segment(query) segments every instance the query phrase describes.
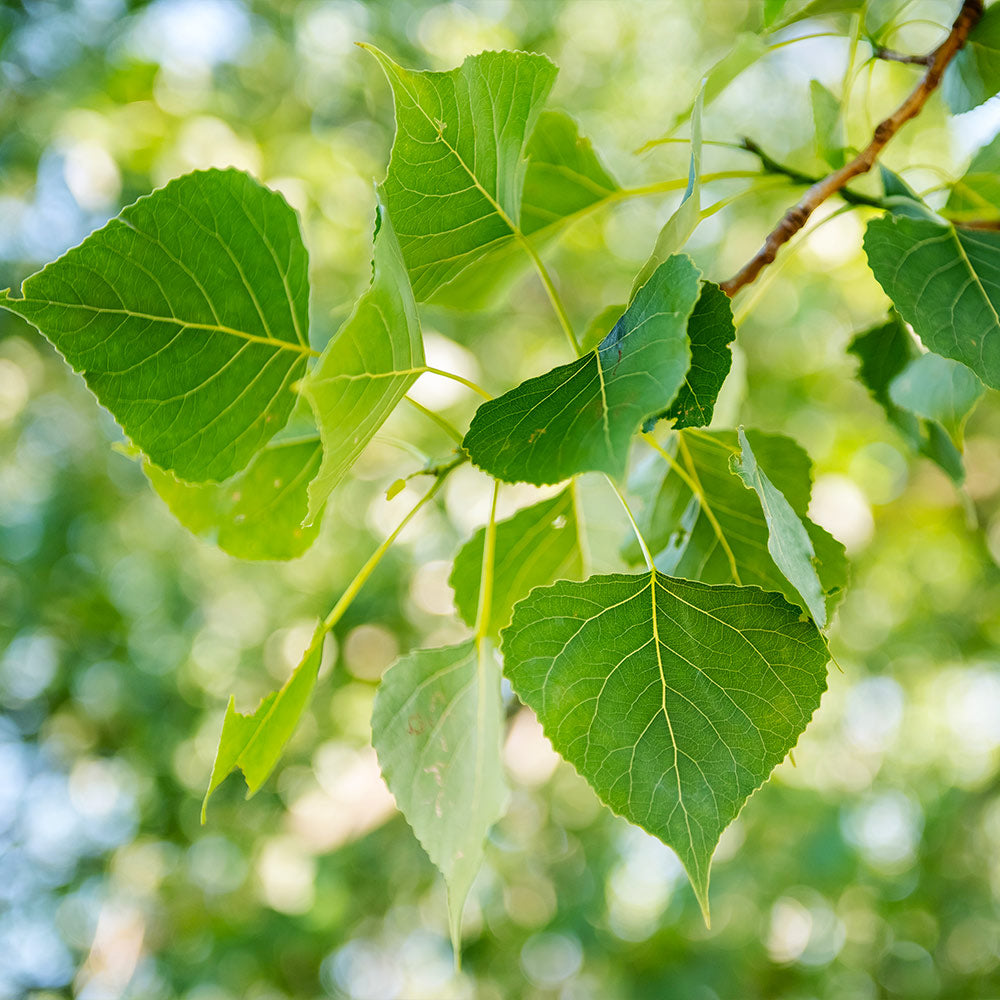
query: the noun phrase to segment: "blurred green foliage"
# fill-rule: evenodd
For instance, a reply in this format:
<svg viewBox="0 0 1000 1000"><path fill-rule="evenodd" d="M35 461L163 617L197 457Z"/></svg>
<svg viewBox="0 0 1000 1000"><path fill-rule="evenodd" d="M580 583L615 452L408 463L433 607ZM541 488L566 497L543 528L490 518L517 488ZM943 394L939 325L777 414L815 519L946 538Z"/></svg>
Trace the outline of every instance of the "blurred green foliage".
<svg viewBox="0 0 1000 1000"><path fill-rule="evenodd" d="M886 302L859 253L864 207L822 223L739 302L738 357L716 417L794 436L817 463L813 516L849 545L854 582L834 624L831 687L802 743L726 834L716 859L710 932L670 850L610 815L566 764L557 764L528 714L515 713L506 756L515 790L509 814L495 828L467 916L463 973L452 975L442 884L383 790L368 740L374 682L399 651L462 639L446 582L453 553L488 515L489 481L466 466L359 595L330 642L315 699L284 764L258 797L244 803L237 778L220 788L204 828L197 815L229 691L245 711L286 676L322 614L415 497L413 486L386 502L386 486L448 450L437 429L412 410L395 414L332 500L316 547L287 566L241 563L185 533L153 492L82 384L25 324L0 318L0 996L213 1000L301 998L783 998L998 998L1000 990L1000 413L988 396L967 425L965 495L907 447L859 382L846 344L885 314ZM313 326L332 334L368 282L374 180L381 179L393 128L390 95L375 63L352 44L370 40L406 65L448 68L481 48L516 47L547 52L561 68L552 103L572 113L623 186L686 177L684 144L630 154L690 106L701 75L746 30L758 30L763 5L745 0L491 0L445 3L37 0L0 7L0 288L17 282L152 187L190 168L236 164L283 191L302 215L313 266ZM840 94L848 61L848 19L836 15L791 32L828 35L777 48L705 109L705 139L732 141L748 133L780 161L818 173L809 78ZM428 355L497 391L566 359L564 340L530 274L487 319L427 308ZM549 255L577 329L625 296L676 196L626 202L577 224ZM720 279L742 264L795 195L771 178L706 184L702 205L753 189L702 224L689 247L707 275ZM953 180L1000 123L994 105L950 121L937 101L891 145L886 162L919 191ZM845 142L856 147L912 83L912 67L868 63L863 43L851 75ZM626 527L599 483L586 492L595 570L615 569ZM892 47L924 52L955 4L907 3ZM414 394L465 427L476 403L459 390L420 382ZM749 154L707 145L706 171L755 170ZM535 494L521 487L503 491L504 517Z"/></svg>

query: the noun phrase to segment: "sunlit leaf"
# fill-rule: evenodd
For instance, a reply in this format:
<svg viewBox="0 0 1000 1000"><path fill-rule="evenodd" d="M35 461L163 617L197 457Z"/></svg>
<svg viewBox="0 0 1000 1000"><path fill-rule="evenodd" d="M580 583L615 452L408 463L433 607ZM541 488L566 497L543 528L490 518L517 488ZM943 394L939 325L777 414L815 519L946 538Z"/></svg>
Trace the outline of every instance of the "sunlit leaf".
<svg viewBox="0 0 1000 1000"><path fill-rule="evenodd" d="M188 484L148 463L145 471L153 486L179 521L193 533L215 543L226 552L239 558L284 560L293 559L304 553L314 540L319 528L318 521L307 527L301 526L307 511L307 487L320 467L322 449L319 436L297 441L271 442L254 457L247 468L223 484Z"/></svg>
<svg viewBox="0 0 1000 1000"><path fill-rule="evenodd" d="M978 151L972 160L967 171L954 185L944 208L945 215L958 220L974 219L993 220L1000 218L1000 134Z"/></svg>
<svg viewBox="0 0 1000 1000"><path fill-rule="evenodd" d="M810 95L815 131L817 153L831 167L838 170L844 163L846 142L840 101L825 87L817 80L810 80Z"/></svg>
<svg viewBox="0 0 1000 1000"><path fill-rule="evenodd" d="M501 757L503 720L499 666L482 644L471 640L454 646L419 650L400 659L386 672L376 694L372 717L372 737L384 778L399 807L433 863L441 870L447 883L451 936L456 955L459 951L462 908L481 864L486 833L506 810L507 792Z"/></svg>
<svg viewBox="0 0 1000 1000"><path fill-rule="evenodd" d="M365 45L383 67L393 91L396 113L396 132L384 187L387 205L418 300L426 300L499 241L508 241L517 230L527 163L525 157L527 144L558 70L545 56L516 52L486 52L467 58L462 66L447 72L423 72L404 69L374 47Z"/></svg>
<svg viewBox="0 0 1000 1000"><path fill-rule="evenodd" d="M994 5L987 8L980 20L972 29L965 43L946 68L942 83L942 93L952 112L958 114L975 108L1000 92L1000 7Z"/></svg>
<svg viewBox="0 0 1000 1000"><path fill-rule="evenodd" d="M558 482L586 470L602 471L618 478L624 473L630 438L642 421L671 403L683 382L691 357L686 332L687 322L700 293L699 272L687 256L673 256L656 270L600 345L573 362L526 381L503 395L480 406L463 443L474 463L497 478L510 482L525 481L540 485Z"/></svg>
<svg viewBox="0 0 1000 1000"><path fill-rule="evenodd" d="M578 579L583 571L577 508L571 486L556 496L521 510L511 517L496 524L492 596L489 624L490 634L494 636L510 622L513 605L535 587L549 584L559 579ZM455 603L461 617L471 626L475 624L479 602L485 531L483 527L464 545L456 557L449 582L455 593Z"/></svg>
<svg viewBox="0 0 1000 1000"><path fill-rule="evenodd" d="M826 684L827 648L815 625L779 595L752 587L710 586L657 574L599 576L538 589L516 606L511 625L502 634L506 672L518 696L535 711L552 745L577 768L611 809L668 843L682 860L707 921L710 860L720 836L749 797L793 747L818 705Z"/></svg>
<svg viewBox="0 0 1000 1000"><path fill-rule="evenodd" d="M788 600L809 610L804 600L777 565L769 550L770 531L760 499L734 474L731 463L741 451L736 432L687 430L675 434L671 447L675 448L673 459L680 470L665 466L663 481L651 505L640 513L640 525L661 572L707 583L740 583L782 593ZM818 561L816 568L825 600L827 621L840 598L847 581L847 567L843 546L806 517L811 494L811 463L805 452L788 437L751 430L745 432L758 464L804 526ZM633 563L641 561L641 553L630 548L624 553Z"/></svg>
<svg viewBox="0 0 1000 1000"><path fill-rule="evenodd" d="M371 286L360 298L350 318L329 343L315 369L301 382L300 389L313 408L323 443L322 465L309 487L308 521L315 519L332 490L338 485L382 424L418 377L424 361L420 323L410 284L390 218L381 206L374 244L373 276Z"/></svg>
<svg viewBox="0 0 1000 1000"><path fill-rule="evenodd" d="M240 470L286 421L296 399L289 386L305 372L308 348L308 261L295 214L283 199L238 170L210 170L184 175L136 202L78 246L22 283L22 299L0 292L0 305L28 319L55 345L134 442L157 465L188 481L224 481Z"/></svg>
<svg viewBox="0 0 1000 1000"><path fill-rule="evenodd" d="M774 485L759 465L742 427L738 429L739 454L731 457L731 467L747 488L752 489L758 496L768 530L767 548L775 564L801 597L817 625L822 629L826 624L825 594L816 569L816 553L802 521L781 492Z"/></svg>
<svg viewBox="0 0 1000 1000"><path fill-rule="evenodd" d="M912 412L900 406L891 398L890 389L895 378L920 356L914 340L897 314L893 314L888 322L857 335L847 349L860 360L858 377L882 407L890 421L901 433L911 448L935 462L957 483L962 483L965 474L961 455L942 426L934 421L921 419Z"/></svg>
<svg viewBox="0 0 1000 1000"><path fill-rule="evenodd" d="M928 349L966 364L991 388L1000 386L1000 232L960 229L920 219L886 216L869 222L864 241L870 267L901 315L914 329Z"/></svg>
<svg viewBox="0 0 1000 1000"><path fill-rule="evenodd" d="M313 691L321 663L324 631L319 628L302 659L282 688L267 695L251 715L244 715L236 710L234 697L230 700L224 720L215 762L202 807L202 822L205 821L208 801L214 791L235 768L242 771L246 781L248 798L257 792L272 772L297 725Z"/></svg>

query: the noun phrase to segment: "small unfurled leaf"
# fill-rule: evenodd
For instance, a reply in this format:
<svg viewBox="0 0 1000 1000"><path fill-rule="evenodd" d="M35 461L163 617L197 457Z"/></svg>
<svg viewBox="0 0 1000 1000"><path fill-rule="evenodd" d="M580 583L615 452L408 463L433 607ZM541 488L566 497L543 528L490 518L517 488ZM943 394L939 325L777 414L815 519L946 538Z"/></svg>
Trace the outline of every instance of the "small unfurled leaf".
<svg viewBox="0 0 1000 1000"><path fill-rule="evenodd" d="M664 225L659 233L652 253L635 278L631 295L632 299L651 276L668 258L682 249L700 221L701 156L702 149L701 121L705 95L704 85L696 100L691 117L691 133L688 184L680 204Z"/></svg>
<svg viewBox="0 0 1000 1000"><path fill-rule="evenodd" d="M319 528L318 520L308 527L301 526L307 511L307 490L320 465L322 450L319 436L306 439L270 443L255 456L247 468L225 483L188 484L148 463L144 470L154 488L180 523L193 533L214 542L229 554L242 559L289 560L302 555L314 541Z"/></svg>
<svg viewBox="0 0 1000 1000"><path fill-rule="evenodd" d="M691 355L687 335L687 322L700 293L699 273L689 258L680 254L663 263L639 291L629 307L600 345L574 362L528 380L498 398L480 405L463 443L473 462L493 476L507 482L523 481L541 485L559 482L585 470L602 471L618 478L624 473L631 436L643 420L672 403L689 367Z"/></svg>
<svg viewBox="0 0 1000 1000"><path fill-rule="evenodd" d="M396 113L396 133L384 186L385 196L417 300L426 301L496 243L509 240L517 230L526 168L525 150L558 69L544 56L519 52L486 52L467 58L461 66L448 72L423 72L404 69L375 47L364 45L380 63L392 87Z"/></svg>
<svg viewBox="0 0 1000 1000"><path fill-rule="evenodd" d="M946 68L942 83L943 95L953 113L958 114L971 110L997 94L1000 89L1000 7L994 5L987 8L979 21L972 29L965 43Z"/></svg>
<svg viewBox="0 0 1000 1000"><path fill-rule="evenodd" d="M777 567L800 595L817 625L822 629L826 624L825 594L816 569L816 556L811 540L801 520L782 493L774 485L758 464L744 431L741 426L738 430L740 454L731 457L731 467L747 487L758 495L768 530L768 551Z"/></svg>
<svg viewBox="0 0 1000 1000"><path fill-rule="evenodd" d="M818 80L810 80L810 93L815 132L817 154L831 167L838 169L844 164L846 142L840 101L825 87Z"/></svg>
<svg viewBox="0 0 1000 1000"><path fill-rule="evenodd" d="M580 135L575 121L560 111L542 111L526 148L527 164L521 201L520 228L537 251L553 240L585 209L614 197L620 189L595 152L589 139ZM492 305L531 261L516 237L512 235L490 245L458 275L431 295L432 302L467 311Z"/></svg>
<svg viewBox="0 0 1000 1000"><path fill-rule="evenodd" d="M451 647L419 650L402 658L387 670L376 694L372 717L373 742L384 778L399 807L433 863L442 871L447 885L451 936L457 956L460 946L462 909L483 859L485 835L506 810L507 792L501 756L503 721L499 667L482 644L471 640Z"/></svg>
<svg viewBox="0 0 1000 1000"><path fill-rule="evenodd" d="M906 322L912 326L928 349L966 364L991 388L1000 386L1000 232L959 229L925 220L885 215L868 223L864 244L873 273Z"/></svg>
<svg viewBox="0 0 1000 1000"><path fill-rule="evenodd" d="M255 453L285 424L296 398L289 386L304 373L308 354L308 261L295 214L282 197L236 170L209 170L186 174L124 209L118 217L23 283L21 299L0 291L0 305L26 318L52 342L140 449L158 466L190 482L224 481L246 466Z"/></svg>
<svg viewBox="0 0 1000 1000"><path fill-rule="evenodd" d="M913 360L889 385L889 395L893 403L921 417L941 423L958 446L961 442L962 430L970 413L985 391L981 381L963 364L934 354L925 354Z"/></svg>
<svg viewBox="0 0 1000 1000"><path fill-rule="evenodd" d="M944 428L933 420L922 419L907 409L900 406L891 398L890 389L895 379L914 361L920 356L916 344L898 314L893 313L888 322L857 335L847 350L860 360L858 377L882 407L890 421L900 432L911 448L938 464L954 482L961 484L965 475L962 457Z"/></svg>
<svg viewBox="0 0 1000 1000"><path fill-rule="evenodd" d="M231 698L225 716L217 754L209 784L202 806L202 822L205 823L208 801L214 791L234 769L239 768L246 779L248 799L258 791L275 767L288 741L291 737L311 696L322 660L324 631L321 626L299 664L281 689L266 696L252 715L243 715L235 709L235 699Z"/></svg>
<svg viewBox="0 0 1000 1000"><path fill-rule="evenodd" d="M496 524L492 596L489 624L490 635L495 636L509 623L514 604L537 586L547 585L559 579L579 579L583 571L579 526L572 486L556 496L521 510L511 517ZM449 582L455 593L455 603L461 618L472 627L476 621L480 593L485 531L482 527L462 548L456 557Z"/></svg>
<svg viewBox="0 0 1000 1000"><path fill-rule="evenodd" d="M733 473L731 462L741 451L735 431L682 430L673 437L674 459L681 471L667 468L654 500L639 516L643 532L660 571L711 584L730 582L781 592L788 600L810 610L801 595L778 566L769 550L770 533L761 500ZM804 526L818 561L816 568L825 602L828 621L847 584L847 565L843 546L807 517L811 488L811 463L805 452L790 438L750 430L745 432L758 464ZM627 548L624 554L633 563L641 562L641 553Z"/></svg>
<svg viewBox="0 0 1000 1000"><path fill-rule="evenodd" d="M332 490L338 485L382 424L418 377L424 364L422 337L417 309L391 220L381 206L375 238L372 286L359 299L351 316L326 347L316 368L300 383L300 390L313 408L323 443L322 465L309 487L308 521L315 519Z"/></svg>
<svg viewBox="0 0 1000 1000"><path fill-rule="evenodd" d="M972 219L995 220L1000 217L1000 134L978 151L972 160L967 171L954 185L944 208L944 214L956 220L968 220Z"/></svg>
<svg viewBox="0 0 1000 1000"><path fill-rule="evenodd" d="M688 321L688 330L691 352L691 363L684 382L670 407L646 423L644 429L649 430L658 418L673 419L675 428L708 426L712 419L716 400L732 365L732 343L735 338L735 329L730 300L717 284L705 281L702 285L700 297Z"/></svg>
<svg viewBox="0 0 1000 1000"><path fill-rule="evenodd" d="M552 745L582 774L609 808L671 845L686 868L707 922L710 860L720 836L748 799L794 746L818 705L826 684L827 648L815 625L779 595L752 587L710 586L657 574L598 576L537 589L516 606L512 622L502 633L505 671L517 695L535 711Z"/></svg>

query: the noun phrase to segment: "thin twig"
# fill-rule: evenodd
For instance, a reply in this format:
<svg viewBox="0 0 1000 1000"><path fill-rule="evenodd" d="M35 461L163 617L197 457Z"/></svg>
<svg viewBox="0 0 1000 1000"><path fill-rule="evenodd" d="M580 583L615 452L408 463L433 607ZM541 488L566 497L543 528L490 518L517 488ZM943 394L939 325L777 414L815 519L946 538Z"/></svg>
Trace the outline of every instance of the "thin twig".
<svg viewBox="0 0 1000 1000"><path fill-rule="evenodd" d="M917 55L903 53L884 47L878 46L873 49L874 57L881 60L909 64L929 66L933 58L933 54Z"/></svg>
<svg viewBox="0 0 1000 1000"><path fill-rule="evenodd" d="M1000 231L1000 219L975 219L971 220L950 220L954 226L960 229L967 229L993 231Z"/></svg>
<svg viewBox="0 0 1000 1000"><path fill-rule="evenodd" d="M780 248L800 231L816 208L832 195L842 190L850 180L867 172L873 167L879 154L905 123L920 113L931 94L937 87L947 66L965 43L971 30L983 15L983 0L964 0L963 6L946 39L931 55L927 70L917 86L895 112L877 126L870 142L857 157L810 187L797 204L790 209L771 233L758 253L734 276L721 284L722 289L731 297L755 280L762 270L773 262Z"/></svg>

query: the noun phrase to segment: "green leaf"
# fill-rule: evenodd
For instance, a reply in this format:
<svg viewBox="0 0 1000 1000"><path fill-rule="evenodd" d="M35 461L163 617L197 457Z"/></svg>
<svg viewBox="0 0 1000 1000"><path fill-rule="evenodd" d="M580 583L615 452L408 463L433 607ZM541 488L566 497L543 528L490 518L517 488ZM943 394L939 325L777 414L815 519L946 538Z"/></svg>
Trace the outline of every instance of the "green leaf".
<svg viewBox="0 0 1000 1000"><path fill-rule="evenodd" d="M794 746L818 705L826 684L827 648L817 628L779 595L752 587L708 586L655 573L595 576L580 583L564 581L535 591L517 605L511 625L502 633L505 671L519 697L535 711L552 745L582 774L609 808L671 845L686 868L707 922L710 860L720 836L748 799Z"/></svg>
<svg viewBox="0 0 1000 1000"><path fill-rule="evenodd" d="M848 351L860 360L858 377L882 407L890 421L900 432L911 448L938 464L955 483L961 484L965 474L961 455L942 426L932 420L920 419L912 412L897 405L890 396L890 389L895 378L906 369L909 364L920 356L916 344L898 314L894 313L888 322L857 335L848 347Z"/></svg>
<svg viewBox="0 0 1000 1000"><path fill-rule="evenodd" d="M332 490L339 484L385 420L418 377L425 362L417 309L391 220L380 204L374 244L372 284L357 302L353 313L327 346L316 368L300 383L300 390L312 406L323 442L323 461L318 473L309 486L308 521L315 519Z"/></svg>
<svg viewBox="0 0 1000 1000"><path fill-rule="evenodd" d="M307 489L320 466L323 452L319 437L315 436L304 440L272 442L256 455L247 468L223 484L188 484L148 463L144 470L154 488L180 522L193 533L214 542L229 554L242 559L290 560L302 555L313 542L319 529L318 521L307 527L301 526L307 512Z"/></svg>
<svg viewBox="0 0 1000 1000"><path fill-rule="evenodd" d="M675 428L707 426L711 422L716 400L732 364L731 344L735 338L735 329L730 300L717 284L705 281L702 285L700 296L688 322L688 333L691 351L691 363L684 382L671 406L646 423L644 429L649 430L658 418L673 419Z"/></svg>
<svg viewBox="0 0 1000 1000"><path fill-rule="evenodd" d="M552 242L583 211L616 195L621 188L601 162L588 139L580 135L575 121L561 111L542 111L526 148L527 164L521 201L520 227L526 238L537 250ZM460 273L430 297L434 303L469 311L490 306L529 263L529 258L515 236L494 242Z"/></svg>
<svg viewBox="0 0 1000 1000"><path fill-rule="evenodd" d="M741 452L731 457L730 466L747 487L758 495L768 530L767 548L775 564L801 597L817 625L822 629L826 624L825 594L816 569L816 555L808 534L802 522L782 493L774 485L758 464L744 431L741 426L738 430L738 440Z"/></svg>
<svg viewBox="0 0 1000 1000"><path fill-rule="evenodd" d="M864 244L873 273L906 322L912 326L928 349L969 366L989 387L1000 388L1000 232L958 229L925 220L886 216L868 222Z"/></svg>
<svg viewBox="0 0 1000 1000"><path fill-rule="evenodd" d="M771 30L777 30L807 19L818 17L860 13L866 5L866 0L812 0L797 10L787 15L777 23L771 25Z"/></svg>
<svg viewBox="0 0 1000 1000"><path fill-rule="evenodd" d="M889 394L893 403L921 417L940 423L948 432L956 444L960 443L964 425L970 413L985 391L981 382L966 366L935 354L926 354L915 359L890 383Z"/></svg>
<svg viewBox="0 0 1000 1000"><path fill-rule="evenodd" d="M393 91L397 126L384 188L388 210L394 224L418 301L426 300L496 244L517 235L526 166L526 147L558 69L544 56L517 52L486 52L467 58L461 67L447 72L422 72L403 69L375 47L364 45L382 65Z"/></svg>
<svg viewBox="0 0 1000 1000"><path fill-rule="evenodd" d="M777 565L769 549L770 533L761 501L733 472L731 461L741 453L736 431L682 430L675 435L677 469L668 467L654 501L639 517L643 532L660 571L711 584L731 582L781 592L788 600L809 610L801 595ZM828 621L847 583L847 566L843 546L807 517L811 488L811 463L805 452L790 438L749 430L745 434L760 467L803 524L818 560L817 571L824 597ZM641 560L641 554L628 548L624 555L635 563Z"/></svg>
<svg viewBox="0 0 1000 1000"><path fill-rule="evenodd" d="M958 114L975 108L1000 92L1000 7L993 5L988 8L970 33L966 42L946 68L942 83L942 93L952 112Z"/></svg>
<svg viewBox="0 0 1000 1000"><path fill-rule="evenodd" d="M572 486L556 496L519 511L510 518L497 523L496 532L491 609L489 615L489 635L494 636L509 623L514 604L535 587L549 584L559 579L579 579L583 572L579 525ZM455 593L455 601L460 617L472 628L476 622L480 591L484 544L486 529L482 527L462 548L456 557L449 582Z"/></svg>
<svg viewBox="0 0 1000 1000"><path fill-rule="evenodd" d="M978 219L993 220L1000 218L1000 134L989 143L981 148L973 158L967 171L954 185L944 208L944 213L953 219L960 220Z"/></svg>
<svg viewBox="0 0 1000 1000"><path fill-rule="evenodd" d="M625 304L616 303L605 307L591 320L580 339L581 347L584 352L588 352L597 348L607 335L609 330L615 325L627 308Z"/></svg>
<svg viewBox="0 0 1000 1000"><path fill-rule="evenodd" d="M506 810L507 792L501 757L503 718L499 670L482 643L470 640L454 646L416 651L398 660L385 674L376 694L372 717L373 742L386 783L425 851L444 876L448 890L451 938L457 955L459 951L462 908L484 857L483 844L489 829Z"/></svg>
<svg viewBox="0 0 1000 1000"><path fill-rule="evenodd" d="M321 662L325 630L320 626L298 666L280 690L266 695L252 715L244 715L235 710L235 699L231 697L227 708L215 762L202 807L202 822L205 822L208 802L213 792L234 769L239 768L246 778L248 799L257 792L272 772L297 725L313 691Z"/></svg>
<svg viewBox="0 0 1000 1000"><path fill-rule="evenodd" d="M672 255L683 248L700 221L701 160L702 148L701 122L705 96L704 84L695 102L691 117L691 146L688 183L681 203L669 218L659 233L652 253L635 278L631 294L632 299L658 268Z"/></svg>
<svg viewBox="0 0 1000 1000"><path fill-rule="evenodd" d="M308 262L295 213L281 197L237 170L211 170L184 175L130 206L80 245L23 282L21 299L0 292L0 305L26 318L54 344L134 442L157 465L188 481L224 481L240 470L286 421L296 399L289 386L305 372L308 348Z"/></svg>
<svg viewBox="0 0 1000 1000"><path fill-rule="evenodd" d="M832 93L817 80L810 80L810 94L815 131L817 153L831 168L838 169L845 163L845 150L846 142L840 102Z"/></svg>
<svg viewBox="0 0 1000 1000"><path fill-rule="evenodd" d="M503 395L478 407L463 444L475 464L503 482L523 481L541 485L559 482L585 470L602 471L618 478L624 474L630 438L643 420L668 405L675 398L691 361L686 331L687 321L699 296L699 272L688 257L681 255L671 258L658 268L599 347L570 363L528 380Z"/></svg>

